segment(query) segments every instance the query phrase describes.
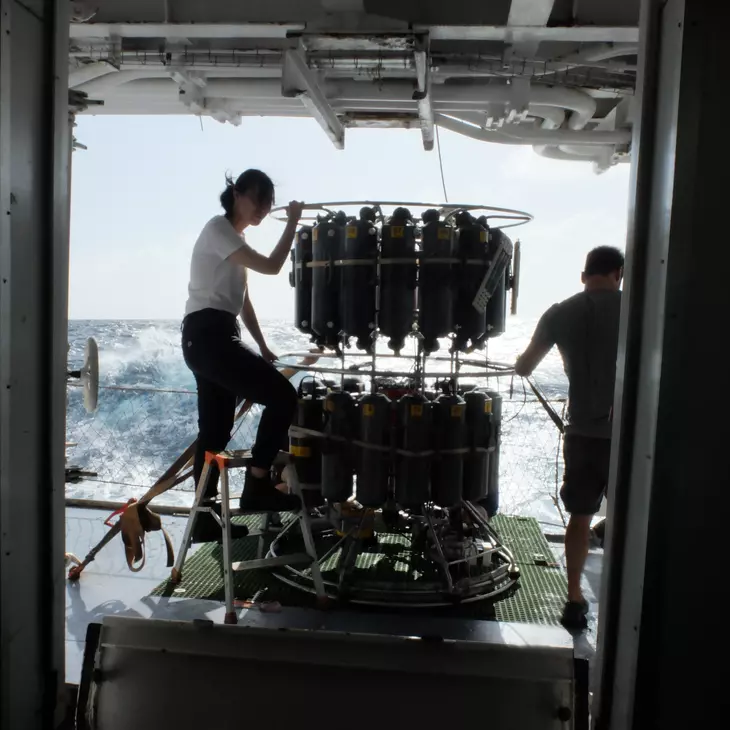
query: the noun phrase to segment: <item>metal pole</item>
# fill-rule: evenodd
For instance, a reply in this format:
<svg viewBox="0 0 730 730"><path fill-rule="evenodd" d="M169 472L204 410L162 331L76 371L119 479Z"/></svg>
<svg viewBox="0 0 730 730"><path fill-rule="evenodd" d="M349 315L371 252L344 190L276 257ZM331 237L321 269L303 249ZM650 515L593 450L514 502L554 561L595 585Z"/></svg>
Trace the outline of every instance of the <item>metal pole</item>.
<svg viewBox="0 0 730 730"><path fill-rule="evenodd" d="M64 715L64 552L65 424L68 291L69 173L71 146L69 123L68 71L69 3L50 0L28 3L0 0L0 726L5 730L57 727Z"/></svg>
<svg viewBox="0 0 730 730"><path fill-rule="evenodd" d="M637 730L647 728L711 727L727 710L724 674L717 669L717 658L725 654L721 630L708 642L705 609L717 586L722 591L717 560L693 561L685 546L700 542L707 555L722 556L727 549L722 517L729 509L727 449L730 431L722 406L708 394L693 390L687 381L691 366L701 362L710 378L727 359L725 334L730 328L727 281L730 258L723 217L713 213L727 205L724 181L730 160L728 148L712 139L716 119L727 107L722 65L726 52L727 11L725 5L703 0L645 0L642 6L641 113L634 131L634 162L627 257L627 282L624 292L608 514L607 551L599 632L600 676L596 727L609 730ZM687 580L699 593L696 604L687 594Z"/></svg>

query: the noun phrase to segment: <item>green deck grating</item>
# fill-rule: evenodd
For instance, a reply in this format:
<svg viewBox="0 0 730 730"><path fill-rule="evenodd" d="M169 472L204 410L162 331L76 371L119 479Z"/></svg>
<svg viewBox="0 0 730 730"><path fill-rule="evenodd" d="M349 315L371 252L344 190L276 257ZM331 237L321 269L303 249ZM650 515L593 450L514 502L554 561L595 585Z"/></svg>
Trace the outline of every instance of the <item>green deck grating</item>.
<svg viewBox="0 0 730 730"><path fill-rule="evenodd" d="M500 515L493 519L493 525L505 543L512 551L521 570L518 591L493 605L487 601L453 606L428 612L440 615L551 625L558 625L567 587L563 570L552 563L553 554L535 519ZM156 588L152 595L217 600L223 601L222 550L220 545L210 544L201 547L185 561L182 582L177 586L165 582ZM314 606L314 597L283 584L266 571L246 571L234 574L235 594L238 600L251 600L263 590L266 600L274 600L289 606ZM247 538L233 543L233 561L255 558L258 538ZM389 576L390 580L403 580L408 574L401 571L396 563ZM252 526L257 526L259 518L242 518ZM366 559L360 567L364 569L371 567L372 560ZM364 606L358 606L356 610L364 610Z"/></svg>

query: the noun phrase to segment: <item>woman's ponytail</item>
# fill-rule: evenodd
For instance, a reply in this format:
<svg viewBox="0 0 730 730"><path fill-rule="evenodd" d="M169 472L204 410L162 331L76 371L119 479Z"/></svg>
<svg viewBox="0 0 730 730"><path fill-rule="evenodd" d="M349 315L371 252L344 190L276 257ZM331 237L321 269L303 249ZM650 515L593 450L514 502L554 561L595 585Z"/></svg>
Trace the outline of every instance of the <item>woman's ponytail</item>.
<svg viewBox="0 0 730 730"><path fill-rule="evenodd" d="M224 210L226 217L230 219L233 214L235 200L234 193L235 183L230 175L226 175L226 186L220 197L220 203Z"/></svg>

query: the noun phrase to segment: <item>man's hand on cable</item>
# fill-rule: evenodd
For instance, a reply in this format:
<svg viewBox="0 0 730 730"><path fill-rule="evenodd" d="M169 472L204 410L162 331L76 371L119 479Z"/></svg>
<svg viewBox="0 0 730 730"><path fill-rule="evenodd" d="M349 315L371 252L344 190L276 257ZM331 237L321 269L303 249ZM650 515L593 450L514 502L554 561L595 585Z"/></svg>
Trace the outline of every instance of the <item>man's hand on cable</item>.
<svg viewBox="0 0 730 730"><path fill-rule="evenodd" d="M300 201L291 201L286 208L287 216L290 222L296 223L300 220L302 216L304 203Z"/></svg>
<svg viewBox="0 0 730 730"><path fill-rule="evenodd" d="M264 360L270 363L272 363L278 359L278 356L274 353L264 344L260 346L260 353Z"/></svg>

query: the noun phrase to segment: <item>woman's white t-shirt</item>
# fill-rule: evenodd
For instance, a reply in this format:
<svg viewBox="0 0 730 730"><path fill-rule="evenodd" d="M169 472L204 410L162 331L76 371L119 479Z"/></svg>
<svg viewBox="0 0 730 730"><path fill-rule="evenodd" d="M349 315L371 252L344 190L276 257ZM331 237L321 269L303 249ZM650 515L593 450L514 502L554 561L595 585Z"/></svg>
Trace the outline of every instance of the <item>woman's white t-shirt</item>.
<svg viewBox="0 0 730 730"><path fill-rule="evenodd" d="M189 294L185 311L186 315L201 310L210 308L225 311L237 316L241 311L246 290L247 278L246 268L231 262L228 257L246 243L243 234L239 235L225 216L219 215L211 219L202 230L196 242L192 253L190 279L188 290Z"/></svg>

